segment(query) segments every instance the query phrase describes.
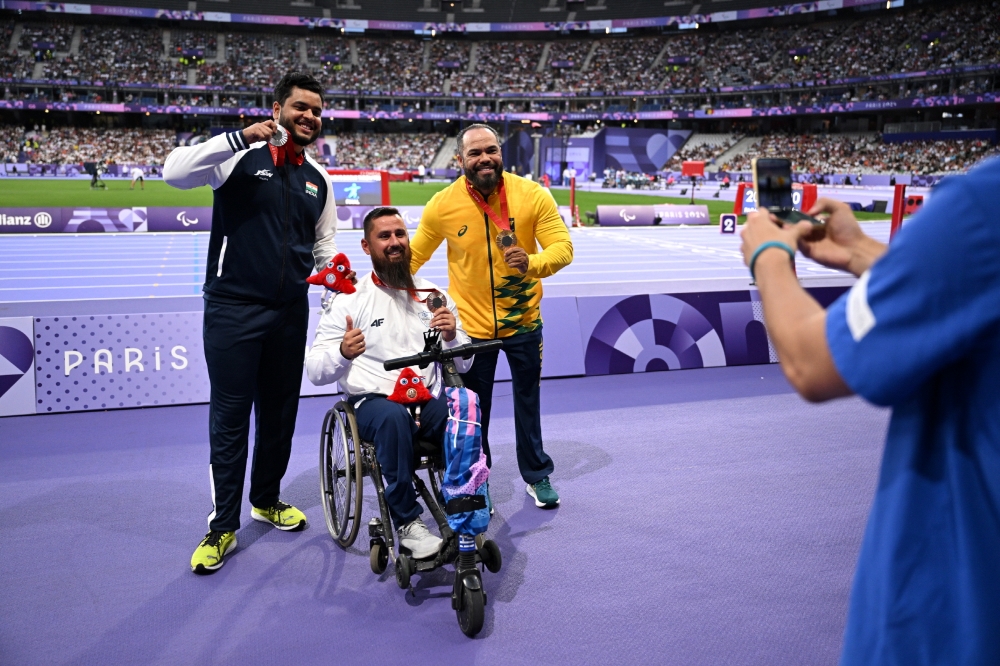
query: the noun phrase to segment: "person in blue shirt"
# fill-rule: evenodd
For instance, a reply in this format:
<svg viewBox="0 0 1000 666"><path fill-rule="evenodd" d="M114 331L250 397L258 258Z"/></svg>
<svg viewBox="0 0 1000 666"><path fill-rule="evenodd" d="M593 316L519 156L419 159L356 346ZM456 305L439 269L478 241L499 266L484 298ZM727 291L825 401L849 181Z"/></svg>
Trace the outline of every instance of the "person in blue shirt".
<svg viewBox="0 0 1000 666"><path fill-rule="evenodd" d="M1000 228L995 199L1000 188L1000 158L983 162L966 175L946 179L887 247L864 234L846 204L822 198L809 213L828 216L825 236L820 239L809 222L781 228L767 211L751 214L742 234L742 251L760 292L767 328L787 379L804 398L817 402L855 393L875 404L893 407L879 480L861 549L850 600L841 664L1000 665ZM796 248L821 264L850 271L860 280L826 311L799 286L791 262Z"/></svg>

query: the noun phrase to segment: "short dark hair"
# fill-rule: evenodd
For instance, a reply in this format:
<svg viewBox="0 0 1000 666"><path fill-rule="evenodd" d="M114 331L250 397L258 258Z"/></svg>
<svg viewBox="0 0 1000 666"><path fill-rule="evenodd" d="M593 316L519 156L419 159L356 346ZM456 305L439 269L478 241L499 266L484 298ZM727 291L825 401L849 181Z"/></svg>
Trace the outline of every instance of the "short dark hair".
<svg viewBox="0 0 1000 666"><path fill-rule="evenodd" d="M386 206L382 206L371 209L365 216L363 222L363 226L364 238L368 241L374 220L381 217L388 216L396 216L402 218L398 209L394 207Z"/></svg>
<svg viewBox="0 0 1000 666"><path fill-rule="evenodd" d="M322 102L324 98L324 91L322 86L319 81L310 74L299 72L289 72L283 76L276 86L274 92L274 99L279 105L283 105L291 95L293 88L297 88L318 94Z"/></svg>
<svg viewBox="0 0 1000 666"><path fill-rule="evenodd" d="M457 136L457 147L459 155L463 156L463 143L465 134L471 130L480 129L485 129L491 132L497 140L499 146L501 143L500 135L497 130L486 124L476 123L466 127L459 132Z"/></svg>

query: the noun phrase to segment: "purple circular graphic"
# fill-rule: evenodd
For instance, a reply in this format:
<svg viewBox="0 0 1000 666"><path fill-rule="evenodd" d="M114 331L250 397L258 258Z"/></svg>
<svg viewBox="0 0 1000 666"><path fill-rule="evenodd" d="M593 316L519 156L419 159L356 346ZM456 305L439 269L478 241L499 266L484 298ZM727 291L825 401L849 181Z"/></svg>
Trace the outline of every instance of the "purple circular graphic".
<svg viewBox="0 0 1000 666"><path fill-rule="evenodd" d="M10 389L31 367L33 360L33 350L30 338L20 331L12 327L0 326L0 355L18 370L20 374L10 374L0 375L0 397L7 393Z"/></svg>
<svg viewBox="0 0 1000 666"><path fill-rule="evenodd" d="M586 375L616 374L720 366L726 365L721 339L709 322L696 308L674 297L665 295L639 295L623 299L605 313L594 328L587 346L585 358Z"/></svg>

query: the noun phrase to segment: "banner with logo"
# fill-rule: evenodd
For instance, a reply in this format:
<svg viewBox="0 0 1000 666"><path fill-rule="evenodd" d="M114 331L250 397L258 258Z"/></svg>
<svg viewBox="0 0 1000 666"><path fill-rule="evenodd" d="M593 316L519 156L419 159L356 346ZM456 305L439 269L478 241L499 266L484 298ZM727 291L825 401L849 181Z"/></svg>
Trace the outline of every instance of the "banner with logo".
<svg viewBox="0 0 1000 666"><path fill-rule="evenodd" d="M765 329L762 305L757 290L730 291L577 298L581 339L585 341L584 361L585 375L626 374L664 370L775 363L778 358ZM847 287L808 288L809 293L825 308L845 291Z"/></svg>
<svg viewBox="0 0 1000 666"><path fill-rule="evenodd" d="M706 225L710 223L709 213L707 205L681 205L660 204L656 205L597 205L597 221L600 226L641 226L664 225Z"/></svg>
<svg viewBox="0 0 1000 666"><path fill-rule="evenodd" d="M78 315L0 320L0 416L16 413L47 413L127 408L209 402L210 387L202 340L202 311L120 315ZM8 400L1 389L26 372L32 376L22 382L29 396L9 408L25 411L6 411ZM308 382L303 373L301 395L326 395L337 392L336 385L317 387ZM309 330L315 330L319 320L319 308L311 308ZM6 321L17 321L26 334L15 332ZM31 347L32 323L38 355ZM26 360L28 369L38 373L22 371Z"/></svg>
<svg viewBox="0 0 1000 666"><path fill-rule="evenodd" d="M33 321L31 317L19 317L15 318L0 318L0 416L31 414L35 413L35 378Z"/></svg>
<svg viewBox="0 0 1000 666"><path fill-rule="evenodd" d="M125 233L155 231L208 231L211 227L211 207L134 207L130 208L58 207L10 208L0 208L0 233Z"/></svg>

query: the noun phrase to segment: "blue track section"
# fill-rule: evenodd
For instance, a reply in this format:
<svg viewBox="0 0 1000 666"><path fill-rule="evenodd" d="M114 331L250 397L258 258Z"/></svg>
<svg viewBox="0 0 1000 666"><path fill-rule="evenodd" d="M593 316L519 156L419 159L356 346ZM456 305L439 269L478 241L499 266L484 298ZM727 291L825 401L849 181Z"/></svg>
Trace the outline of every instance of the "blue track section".
<svg viewBox="0 0 1000 666"><path fill-rule="evenodd" d="M156 298L200 295L204 277L208 233L0 235L0 302ZM750 281L739 250L739 235L720 235L718 227L700 228L588 228L572 230L576 258L570 266L544 281L546 294L572 296L691 291L694 284L705 290L745 288ZM360 247L361 231L343 230L338 233L338 245L362 274L371 266ZM448 285L445 249L443 244L419 274L443 287ZM800 257L797 270L803 282L836 280L840 275ZM863 224L868 234L880 240L888 239L888 222Z"/></svg>

